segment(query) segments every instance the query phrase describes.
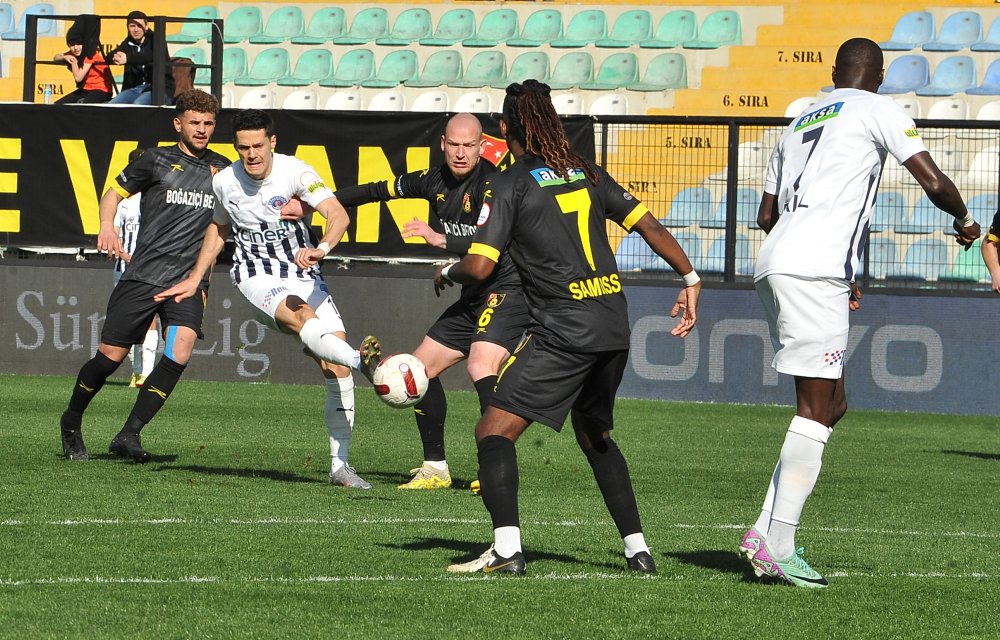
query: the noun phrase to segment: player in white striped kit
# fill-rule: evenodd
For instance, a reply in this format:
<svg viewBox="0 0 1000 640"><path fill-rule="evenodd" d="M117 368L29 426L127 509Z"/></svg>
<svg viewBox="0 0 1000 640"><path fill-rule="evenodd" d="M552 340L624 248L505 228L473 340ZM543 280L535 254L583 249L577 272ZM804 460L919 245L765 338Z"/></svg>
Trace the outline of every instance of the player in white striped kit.
<svg viewBox="0 0 1000 640"><path fill-rule="evenodd" d="M346 211L312 168L295 157L272 152L276 141L270 116L259 110L244 110L234 116L232 124L235 147L241 159L217 174L213 182L216 212L194 269L186 280L160 294L164 299L175 295L179 300L195 292L197 283L212 266L231 229L236 243L232 279L261 322L286 333L297 334L320 366L327 383L326 416L331 450L330 484L365 489L372 488L348 463L348 452L354 421L354 387L350 368L359 368L371 381L371 374L380 359L378 342L369 335L358 350L347 344L344 324L322 278L318 265L343 235L349 223ZM323 240L317 244L306 220L282 220L281 207L296 196L326 217L327 225Z"/></svg>

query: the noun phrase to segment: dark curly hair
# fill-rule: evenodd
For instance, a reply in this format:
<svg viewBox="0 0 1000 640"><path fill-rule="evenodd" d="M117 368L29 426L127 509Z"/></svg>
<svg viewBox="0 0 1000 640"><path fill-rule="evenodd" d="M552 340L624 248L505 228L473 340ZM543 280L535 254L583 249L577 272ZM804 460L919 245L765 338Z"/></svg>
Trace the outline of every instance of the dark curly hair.
<svg viewBox="0 0 1000 640"><path fill-rule="evenodd" d="M187 111L193 111L201 113L208 113L214 115L218 113L220 107L218 99L214 96L199 89L192 89L182 93L176 98L175 107L175 115L179 115Z"/></svg>

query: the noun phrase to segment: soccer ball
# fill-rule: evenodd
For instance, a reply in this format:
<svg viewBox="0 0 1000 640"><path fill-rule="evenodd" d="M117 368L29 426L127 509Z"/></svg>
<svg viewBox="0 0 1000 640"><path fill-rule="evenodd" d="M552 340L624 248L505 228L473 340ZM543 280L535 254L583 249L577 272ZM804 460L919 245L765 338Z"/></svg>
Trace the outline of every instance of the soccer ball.
<svg viewBox="0 0 1000 640"><path fill-rule="evenodd" d="M373 372L373 382L376 395L389 406L396 408L406 408L414 405L422 399L428 387L428 379L424 365L420 360L411 354L400 353L391 355L383 359Z"/></svg>

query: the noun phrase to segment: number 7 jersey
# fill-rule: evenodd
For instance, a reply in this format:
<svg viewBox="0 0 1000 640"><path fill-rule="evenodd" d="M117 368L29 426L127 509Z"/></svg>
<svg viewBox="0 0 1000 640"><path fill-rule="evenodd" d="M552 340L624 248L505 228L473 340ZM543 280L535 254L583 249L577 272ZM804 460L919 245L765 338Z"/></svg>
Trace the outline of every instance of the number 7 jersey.
<svg viewBox="0 0 1000 640"><path fill-rule="evenodd" d="M913 121L891 98L862 90L835 89L824 99L811 106L788 126L776 144L767 169L763 191L777 196L779 219L761 246L755 269L755 281L773 273L804 276L855 279L886 157L890 154L901 164L914 155L926 150Z"/></svg>

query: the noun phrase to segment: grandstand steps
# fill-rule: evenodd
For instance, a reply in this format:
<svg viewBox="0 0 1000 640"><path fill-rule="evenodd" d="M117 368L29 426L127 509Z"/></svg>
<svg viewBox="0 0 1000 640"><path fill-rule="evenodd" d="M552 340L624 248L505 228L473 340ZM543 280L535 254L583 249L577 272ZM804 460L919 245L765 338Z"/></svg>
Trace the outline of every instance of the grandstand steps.
<svg viewBox="0 0 1000 640"><path fill-rule="evenodd" d="M817 89L815 83L813 90L805 93L801 90L787 87L783 85L772 89L756 91L751 90L741 91L736 85L731 89L696 89L678 90L675 94L675 107L671 110L651 109L648 115L693 115L716 116L765 117L783 116L785 108L794 100L805 95L814 95Z"/></svg>

